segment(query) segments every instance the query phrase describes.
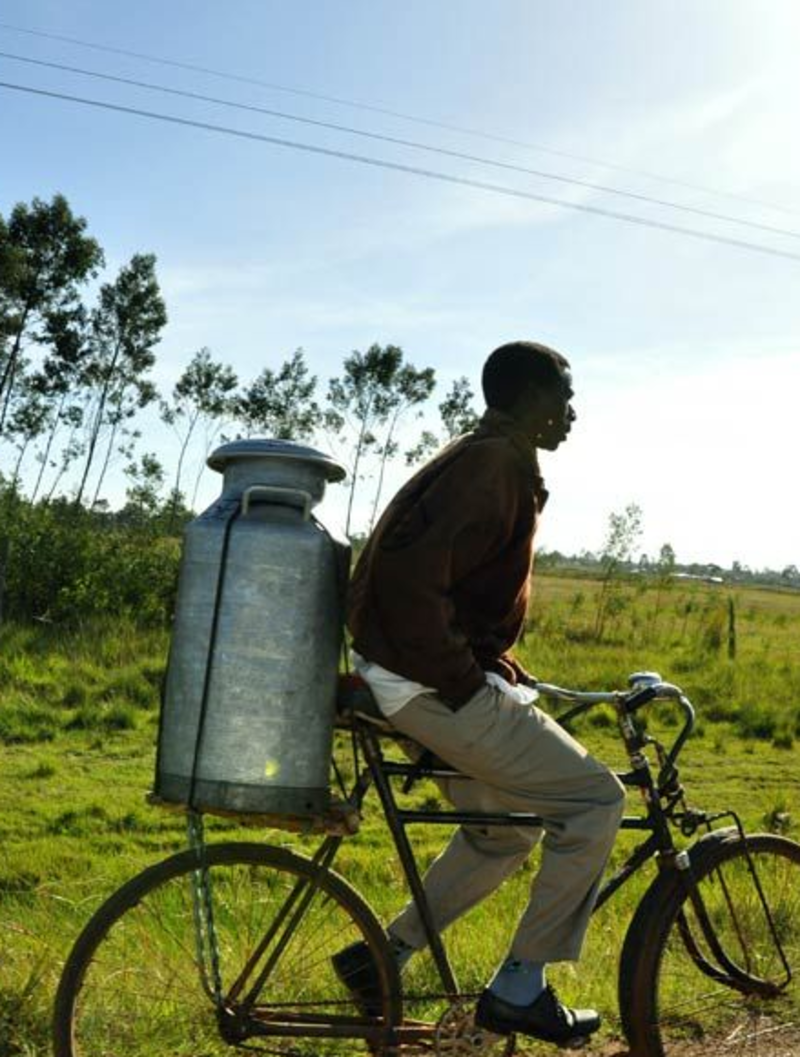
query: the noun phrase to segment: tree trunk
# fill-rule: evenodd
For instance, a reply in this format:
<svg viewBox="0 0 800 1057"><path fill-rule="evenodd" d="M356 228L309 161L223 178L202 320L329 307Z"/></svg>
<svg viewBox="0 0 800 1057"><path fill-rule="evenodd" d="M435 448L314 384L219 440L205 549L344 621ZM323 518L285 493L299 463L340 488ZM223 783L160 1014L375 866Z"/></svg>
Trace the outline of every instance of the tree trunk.
<svg viewBox="0 0 800 1057"><path fill-rule="evenodd" d="M3 399L3 405L0 414L0 433L2 433L12 392L14 379L23 335L30 312L30 306L25 306L19 328L15 336L13 345L3 369L3 374L0 380L0 395Z"/></svg>
<svg viewBox="0 0 800 1057"><path fill-rule="evenodd" d="M96 417L92 429L85 467L75 500L76 506L81 503L93 460L98 439L102 426L105 413L105 408L120 350L121 343L118 341L103 383Z"/></svg>
<svg viewBox="0 0 800 1057"><path fill-rule="evenodd" d="M115 423L112 428L103 462L96 486L94 496L92 502L92 508L97 504L103 481L108 468L119 423Z"/></svg>
<svg viewBox="0 0 800 1057"><path fill-rule="evenodd" d="M34 503L38 494L48 462L53 443L61 421L61 416L67 397L66 391L62 395L44 451L40 468L31 497L31 502Z"/></svg>
<svg viewBox="0 0 800 1057"><path fill-rule="evenodd" d="M398 408L394 416L384 442L377 486L368 530L371 535L375 522L382 491L386 464L388 457L388 453L402 408Z"/></svg>
<svg viewBox="0 0 800 1057"><path fill-rule="evenodd" d="M199 418L199 410L192 418L180 449L177 465L171 506L168 524L168 532L172 532L177 514L177 506L184 459L190 439Z"/></svg>

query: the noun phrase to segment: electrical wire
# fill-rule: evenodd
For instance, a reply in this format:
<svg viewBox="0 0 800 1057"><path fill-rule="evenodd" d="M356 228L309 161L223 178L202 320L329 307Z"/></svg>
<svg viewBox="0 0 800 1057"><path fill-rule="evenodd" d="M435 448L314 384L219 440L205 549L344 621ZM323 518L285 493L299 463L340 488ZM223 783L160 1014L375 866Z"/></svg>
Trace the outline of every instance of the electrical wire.
<svg viewBox="0 0 800 1057"><path fill-rule="evenodd" d="M160 57L136 51L0 22L0 29L136 59L152 63L304 97L338 105L372 112L414 123L552 155L700 192L774 210L796 216L796 209L648 171L626 166L485 131L420 116L361 101L353 100L219 70L214 68Z"/></svg>
<svg viewBox="0 0 800 1057"><path fill-rule="evenodd" d="M800 261L800 254L763 245L652 219L580 203L570 202L518 189L434 170L426 169L358 154L185 118L8 82L0 81L0 88L60 100L216 133L358 163L485 191L505 196L528 200L691 237L790 260Z"/></svg>
<svg viewBox="0 0 800 1057"><path fill-rule="evenodd" d="M0 51L0 57L31 65L48 68L153 91L304 124L441 155L583 188L671 209L693 215L739 225L773 234L800 239L800 233L782 227L764 224L739 217L674 202L595 183L454 150L285 112L172 87L21 55Z"/></svg>

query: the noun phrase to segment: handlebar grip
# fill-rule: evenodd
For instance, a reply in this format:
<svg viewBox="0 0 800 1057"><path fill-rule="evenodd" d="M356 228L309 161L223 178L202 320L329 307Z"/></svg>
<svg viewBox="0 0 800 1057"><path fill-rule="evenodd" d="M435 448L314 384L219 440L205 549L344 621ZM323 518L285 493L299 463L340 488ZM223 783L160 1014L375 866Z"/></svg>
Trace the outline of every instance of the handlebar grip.
<svg viewBox="0 0 800 1057"><path fill-rule="evenodd" d="M660 685L657 684L644 687L634 693L625 700L625 709L630 715L651 701L659 695Z"/></svg>

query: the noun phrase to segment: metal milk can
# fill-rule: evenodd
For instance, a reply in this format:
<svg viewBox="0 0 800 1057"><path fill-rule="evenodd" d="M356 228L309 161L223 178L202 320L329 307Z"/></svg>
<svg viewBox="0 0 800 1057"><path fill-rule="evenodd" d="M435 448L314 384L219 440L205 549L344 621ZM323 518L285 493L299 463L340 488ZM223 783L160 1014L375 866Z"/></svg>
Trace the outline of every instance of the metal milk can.
<svg viewBox="0 0 800 1057"><path fill-rule="evenodd" d="M187 527L159 731L155 798L208 811L310 816L326 811L338 665L343 630L344 600L350 561L349 546L326 531L311 513L330 481L342 480L346 471L329 457L313 449L285 441L255 439L227 443L212 453L207 464L224 475L222 496Z"/></svg>

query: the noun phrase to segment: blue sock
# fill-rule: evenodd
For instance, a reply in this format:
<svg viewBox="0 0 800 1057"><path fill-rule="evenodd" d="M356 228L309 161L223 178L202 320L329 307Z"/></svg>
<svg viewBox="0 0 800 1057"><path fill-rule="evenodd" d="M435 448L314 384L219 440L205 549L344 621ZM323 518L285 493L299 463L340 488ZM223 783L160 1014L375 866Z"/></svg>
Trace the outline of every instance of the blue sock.
<svg viewBox="0 0 800 1057"><path fill-rule="evenodd" d="M511 1004L524 1007L534 1002L546 987L546 963L508 957L496 973L489 985L489 989L494 995Z"/></svg>

